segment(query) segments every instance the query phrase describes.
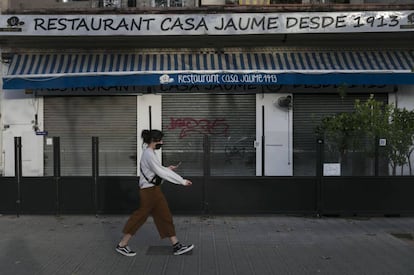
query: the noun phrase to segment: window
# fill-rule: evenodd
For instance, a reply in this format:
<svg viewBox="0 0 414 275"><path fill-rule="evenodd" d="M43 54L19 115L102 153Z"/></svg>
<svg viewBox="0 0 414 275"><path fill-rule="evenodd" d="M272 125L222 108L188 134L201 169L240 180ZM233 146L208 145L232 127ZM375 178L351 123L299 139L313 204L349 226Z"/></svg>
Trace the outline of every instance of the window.
<svg viewBox="0 0 414 275"><path fill-rule="evenodd" d="M164 7L182 7L183 5L183 1L181 0L153 0L152 4L154 8L155 7L159 7L163 8Z"/></svg>
<svg viewBox="0 0 414 275"><path fill-rule="evenodd" d="M301 4L302 2L302 0L270 0L270 4Z"/></svg>
<svg viewBox="0 0 414 275"><path fill-rule="evenodd" d="M329 4L327 3L336 4L349 4L350 2L350 0L311 0L310 2L314 4L319 4L317 3L324 4Z"/></svg>
<svg viewBox="0 0 414 275"><path fill-rule="evenodd" d="M115 8L135 7L136 7L136 0L93 0L92 3L92 7ZM84 1L82 0L77 0L80 1Z"/></svg>
<svg viewBox="0 0 414 275"><path fill-rule="evenodd" d="M239 5L268 5L270 4L270 0L239 0Z"/></svg>
<svg viewBox="0 0 414 275"><path fill-rule="evenodd" d="M99 0L99 2L98 6L101 7L116 7L120 8L121 6L121 0Z"/></svg>
<svg viewBox="0 0 414 275"><path fill-rule="evenodd" d="M88 2L91 0L57 0L56 2L68 3L71 2Z"/></svg>

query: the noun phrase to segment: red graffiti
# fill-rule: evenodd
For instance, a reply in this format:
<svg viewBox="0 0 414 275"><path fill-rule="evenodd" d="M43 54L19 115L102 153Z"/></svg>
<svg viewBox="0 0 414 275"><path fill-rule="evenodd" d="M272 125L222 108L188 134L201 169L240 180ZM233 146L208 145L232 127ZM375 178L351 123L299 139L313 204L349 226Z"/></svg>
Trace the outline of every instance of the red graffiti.
<svg viewBox="0 0 414 275"><path fill-rule="evenodd" d="M170 117L170 124L167 128L170 130L181 129L179 137L182 138L189 136L192 133L196 133L214 135L222 135L227 136L227 133L229 126L225 121L225 119L215 119L211 120L207 119L197 119L188 117L184 118L178 118Z"/></svg>

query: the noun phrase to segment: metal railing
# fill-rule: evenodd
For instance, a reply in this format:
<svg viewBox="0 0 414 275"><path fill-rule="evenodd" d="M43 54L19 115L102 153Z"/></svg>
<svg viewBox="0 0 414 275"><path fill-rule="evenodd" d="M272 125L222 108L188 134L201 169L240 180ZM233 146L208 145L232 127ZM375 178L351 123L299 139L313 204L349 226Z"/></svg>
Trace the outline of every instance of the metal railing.
<svg viewBox="0 0 414 275"><path fill-rule="evenodd" d="M91 0L91 7L94 8L121 8L136 7L137 3L137 1L135 0Z"/></svg>
<svg viewBox="0 0 414 275"><path fill-rule="evenodd" d="M147 7L162 8L173 7L181 7L194 6L194 0L155 0L142 1L132 0L91 0L91 8L124 8Z"/></svg>

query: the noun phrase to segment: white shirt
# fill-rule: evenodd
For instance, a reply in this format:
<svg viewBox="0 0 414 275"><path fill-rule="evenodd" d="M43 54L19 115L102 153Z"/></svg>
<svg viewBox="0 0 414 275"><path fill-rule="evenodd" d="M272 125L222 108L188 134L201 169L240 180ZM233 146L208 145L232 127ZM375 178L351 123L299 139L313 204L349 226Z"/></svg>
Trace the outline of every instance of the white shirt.
<svg viewBox="0 0 414 275"><path fill-rule="evenodd" d="M185 185L186 181L179 175L170 169L166 167L162 166L155 153L152 148L147 147L143 152L141 157L140 164L141 175L139 181L139 185L141 189L155 186L147 180L151 181L154 178L155 174L163 179L172 183L177 184ZM145 177L142 175L144 173ZM145 178L147 176L148 180Z"/></svg>

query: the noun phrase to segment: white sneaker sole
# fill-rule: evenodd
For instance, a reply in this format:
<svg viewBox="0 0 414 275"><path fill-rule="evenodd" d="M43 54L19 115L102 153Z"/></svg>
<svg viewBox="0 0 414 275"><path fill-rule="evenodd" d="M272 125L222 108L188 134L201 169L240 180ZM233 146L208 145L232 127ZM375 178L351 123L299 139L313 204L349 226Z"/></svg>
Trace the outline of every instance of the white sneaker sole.
<svg viewBox="0 0 414 275"><path fill-rule="evenodd" d="M136 256L136 253L125 253L124 251L120 250L118 250L117 248L114 250L121 254L125 256L132 257L132 256Z"/></svg>
<svg viewBox="0 0 414 275"><path fill-rule="evenodd" d="M182 250L172 253L177 256L178 255L180 255L190 252L192 249L193 251L194 245L192 245L188 247L184 250Z"/></svg>

